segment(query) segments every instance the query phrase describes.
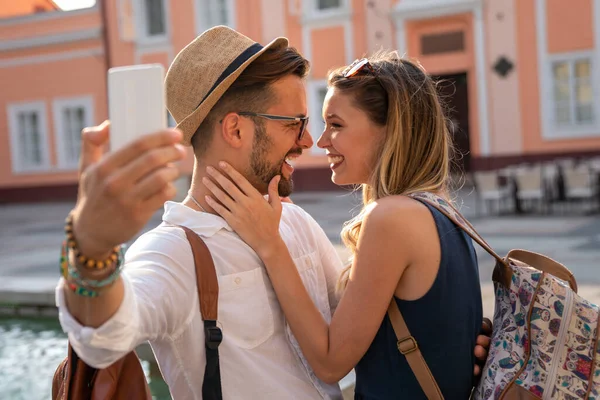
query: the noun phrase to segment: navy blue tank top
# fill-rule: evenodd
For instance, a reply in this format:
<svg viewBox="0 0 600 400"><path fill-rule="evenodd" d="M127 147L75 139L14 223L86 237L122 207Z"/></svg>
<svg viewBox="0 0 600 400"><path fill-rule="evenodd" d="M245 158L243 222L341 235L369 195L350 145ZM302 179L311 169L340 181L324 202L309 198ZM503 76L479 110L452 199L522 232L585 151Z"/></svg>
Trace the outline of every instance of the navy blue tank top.
<svg viewBox="0 0 600 400"><path fill-rule="evenodd" d="M473 382L473 370L475 363L474 348L482 323L482 302L477 260L471 239L449 219L433 207L425 204L433 215L438 232L441 248L441 260L437 276L430 290L420 299L413 301L395 299L411 333L415 337L423 356L438 384L446 400L465 400L469 398ZM387 314L368 350L355 368L356 377L355 400L393 399L427 399L405 358L397 349L397 340Z"/></svg>

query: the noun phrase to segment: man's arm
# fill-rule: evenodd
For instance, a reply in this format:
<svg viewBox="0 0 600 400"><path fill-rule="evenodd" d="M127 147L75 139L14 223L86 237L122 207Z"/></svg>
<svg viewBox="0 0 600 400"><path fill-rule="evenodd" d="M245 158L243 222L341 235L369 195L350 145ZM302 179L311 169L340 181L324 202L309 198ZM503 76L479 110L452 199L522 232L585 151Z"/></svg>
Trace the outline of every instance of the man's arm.
<svg viewBox="0 0 600 400"><path fill-rule="evenodd" d="M73 213L73 231L77 246L82 254L92 259L103 260L107 258L114 247L126 242L135 236L150 219L155 211L167 200L173 197L176 192L173 182L179 175L178 168L170 164L184 157L184 150L177 144L181 139L181 133L177 131L165 131L144 136L118 151L104 156L104 150L109 138L109 123L104 123L97 127L85 129L82 133L82 148L80 162L80 183L77 203ZM120 278L113 285L103 291L102 296L91 298L78 295L70 291L65 292L67 306L75 318L85 326L98 327L116 313L123 299L124 287ZM91 278L91 274L86 274L86 269L78 265L82 278ZM95 276L97 280L103 278Z"/></svg>
<svg viewBox="0 0 600 400"><path fill-rule="evenodd" d="M150 219L155 211L167 200L172 198L176 192L173 182L179 176L179 169L171 163L184 158L185 151L178 143L181 139L181 132L172 129L144 136L112 154L104 155L104 149L109 139L109 123L102 125L84 130L82 134L82 144L78 201L73 212L73 232L77 247L82 254L91 259L104 260L109 256L113 248L128 241L136 235ZM110 287L103 290L101 295L93 298L78 295L60 286L61 294L64 298L63 307L82 326L99 328L117 314L125 297L126 284L119 278ZM93 275L69 255L83 279L103 280L101 276Z"/></svg>
<svg viewBox="0 0 600 400"><path fill-rule="evenodd" d="M184 233L178 227L162 226L141 236L128 251L122 280L124 291L123 300L114 314L100 326L95 329L80 323L70 311L66 303L66 291L60 285L57 291L57 301L60 313L60 321L63 328L69 335L70 342L83 360L90 365L100 368L108 366L145 341L168 337L175 338L182 332L193 315L195 309L193 300L196 292L194 261L190 248Z"/></svg>

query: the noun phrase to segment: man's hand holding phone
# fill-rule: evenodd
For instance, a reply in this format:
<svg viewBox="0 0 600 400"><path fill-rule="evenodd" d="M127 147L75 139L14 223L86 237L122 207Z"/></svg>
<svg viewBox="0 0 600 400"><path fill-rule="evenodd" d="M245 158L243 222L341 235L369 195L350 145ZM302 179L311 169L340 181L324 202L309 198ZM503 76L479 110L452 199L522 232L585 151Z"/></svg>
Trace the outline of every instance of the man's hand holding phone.
<svg viewBox="0 0 600 400"><path fill-rule="evenodd" d="M93 259L103 259L110 253L112 248L133 238L165 201L173 198L177 192L173 182L179 177L179 168L173 163L184 158L185 150L179 143L182 137L181 131L167 130L164 85L164 69L161 65L151 64L112 68L108 72L109 115L111 123L106 122L99 126L85 129L83 133L80 166L80 185L78 201L74 213L74 233L81 253ZM104 150L109 142L111 153L104 155Z"/></svg>
<svg viewBox="0 0 600 400"><path fill-rule="evenodd" d="M180 131L172 129L159 131L139 137L116 151L106 155L102 153L109 138L110 123L105 123L97 127L87 128L83 131L80 170L80 184L77 204L74 210L74 233L82 254L95 259L103 259L109 255L113 247L126 242L134 237L150 219L156 210L162 206L164 202L173 198L176 194L174 183L180 172L178 167L174 163L184 158L186 153L185 148L179 144L183 135Z"/></svg>

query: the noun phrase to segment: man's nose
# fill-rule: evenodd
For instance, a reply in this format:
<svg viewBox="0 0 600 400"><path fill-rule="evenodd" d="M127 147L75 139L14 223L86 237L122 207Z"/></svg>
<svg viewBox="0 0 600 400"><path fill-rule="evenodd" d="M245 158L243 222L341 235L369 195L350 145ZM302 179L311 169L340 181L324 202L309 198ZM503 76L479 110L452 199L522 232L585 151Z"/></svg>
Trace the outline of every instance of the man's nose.
<svg viewBox="0 0 600 400"><path fill-rule="evenodd" d="M314 143L312 136L310 133L308 126L301 139L298 141L298 145L304 149L307 149L312 147Z"/></svg>

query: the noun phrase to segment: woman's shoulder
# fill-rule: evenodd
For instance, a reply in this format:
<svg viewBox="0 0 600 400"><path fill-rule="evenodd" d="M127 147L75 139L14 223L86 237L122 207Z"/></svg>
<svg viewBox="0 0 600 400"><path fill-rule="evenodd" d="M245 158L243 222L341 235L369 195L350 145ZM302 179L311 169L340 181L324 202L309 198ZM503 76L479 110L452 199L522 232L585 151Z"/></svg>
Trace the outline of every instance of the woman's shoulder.
<svg viewBox="0 0 600 400"><path fill-rule="evenodd" d="M392 225L398 227L398 222L405 228L413 226L418 227L424 221L433 219L429 210L422 202L406 196L400 195L393 195L384 197L375 201L368 206L365 215L365 221L370 220L372 224Z"/></svg>
<svg viewBox="0 0 600 400"><path fill-rule="evenodd" d="M381 247L395 242L396 250L410 248L420 248L419 243L430 239L436 228L433 216L427 207L422 203L406 196L387 196L371 203L366 209L360 234L375 240L368 240L369 244Z"/></svg>

